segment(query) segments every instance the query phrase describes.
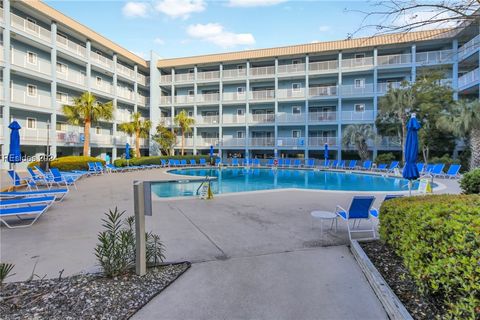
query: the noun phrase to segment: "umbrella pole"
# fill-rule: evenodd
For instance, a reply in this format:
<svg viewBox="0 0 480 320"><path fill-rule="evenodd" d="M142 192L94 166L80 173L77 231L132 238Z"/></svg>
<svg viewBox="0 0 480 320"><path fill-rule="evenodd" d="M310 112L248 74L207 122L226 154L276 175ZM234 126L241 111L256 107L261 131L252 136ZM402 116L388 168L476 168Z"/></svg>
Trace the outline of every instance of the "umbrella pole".
<svg viewBox="0 0 480 320"><path fill-rule="evenodd" d="M412 194L412 180L409 180L408 184L409 190L409 196L413 195Z"/></svg>

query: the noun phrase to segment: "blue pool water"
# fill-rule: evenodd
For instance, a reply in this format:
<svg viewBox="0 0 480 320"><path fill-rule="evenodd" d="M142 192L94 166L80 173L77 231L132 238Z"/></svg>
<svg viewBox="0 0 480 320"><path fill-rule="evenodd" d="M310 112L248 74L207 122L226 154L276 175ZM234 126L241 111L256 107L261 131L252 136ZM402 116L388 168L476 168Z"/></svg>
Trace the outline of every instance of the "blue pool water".
<svg viewBox="0 0 480 320"><path fill-rule="evenodd" d="M292 188L305 189L349 191L401 191L408 190L407 180L400 178L386 177L375 175L342 172L280 169L276 170L252 168L248 169L242 168L233 168L213 169L198 168L194 169L177 169L168 172L175 174L203 177L208 176L217 178L212 183L213 193L218 194L251 191ZM186 182L173 182L157 183L152 186L152 190L158 197L171 197L194 196L202 181L188 181ZM418 183L414 183L413 189L418 188Z"/></svg>

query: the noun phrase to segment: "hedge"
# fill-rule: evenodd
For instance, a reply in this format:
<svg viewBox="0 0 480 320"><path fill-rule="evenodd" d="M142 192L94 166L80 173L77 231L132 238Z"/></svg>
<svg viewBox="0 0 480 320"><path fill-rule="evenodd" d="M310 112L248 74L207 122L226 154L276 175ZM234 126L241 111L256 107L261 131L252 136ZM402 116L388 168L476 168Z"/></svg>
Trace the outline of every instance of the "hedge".
<svg viewBox="0 0 480 320"><path fill-rule="evenodd" d="M442 302L445 309L445 319L479 319L480 315L480 195L431 195L396 199L384 202L380 209L380 231L381 239L391 246L400 257L422 291L428 293L436 300Z"/></svg>
<svg viewBox="0 0 480 320"><path fill-rule="evenodd" d="M105 166L105 161L101 159L93 157L85 156L68 156L64 157L60 157L55 159L50 162L50 168L57 168L62 171L81 170L88 170L88 162L101 162ZM39 162L32 162L27 166L31 168L34 166L39 165Z"/></svg>
<svg viewBox="0 0 480 320"><path fill-rule="evenodd" d="M462 177L460 181L460 186L464 194L480 194L480 167L469 172L465 173Z"/></svg>
<svg viewBox="0 0 480 320"><path fill-rule="evenodd" d="M201 158L205 159L208 163L210 157L205 155L201 156L185 155L187 156L149 156L138 158L129 159L128 164L133 166L137 165L141 165L160 164L162 159L168 161L168 159L176 159L180 160L184 159L188 161L195 159L198 163ZM123 159L117 159L113 162L115 166L120 167L127 166L127 160Z"/></svg>

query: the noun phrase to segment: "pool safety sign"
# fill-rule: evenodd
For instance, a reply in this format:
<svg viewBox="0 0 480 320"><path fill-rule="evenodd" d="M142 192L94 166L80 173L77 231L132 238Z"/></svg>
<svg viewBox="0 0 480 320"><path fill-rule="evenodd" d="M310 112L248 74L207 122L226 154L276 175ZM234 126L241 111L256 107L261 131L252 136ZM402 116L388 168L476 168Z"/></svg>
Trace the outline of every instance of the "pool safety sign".
<svg viewBox="0 0 480 320"><path fill-rule="evenodd" d="M200 199L204 200L207 199L213 199L213 191L212 193L210 182L207 184L203 183L199 191L199 195Z"/></svg>
<svg viewBox="0 0 480 320"><path fill-rule="evenodd" d="M420 181L418 189L419 193L432 193L432 189L431 184L429 179L420 179Z"/></svg>

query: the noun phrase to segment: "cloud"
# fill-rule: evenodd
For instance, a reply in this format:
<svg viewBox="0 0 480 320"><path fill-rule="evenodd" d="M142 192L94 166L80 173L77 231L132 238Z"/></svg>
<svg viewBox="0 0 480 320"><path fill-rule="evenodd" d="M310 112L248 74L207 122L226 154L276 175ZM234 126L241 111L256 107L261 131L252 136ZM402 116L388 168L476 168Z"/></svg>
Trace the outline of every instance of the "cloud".
<svg viewBox="0 0 480 320"><path fill-rule="evenodd" d="M229 6L234 7L251 7L266 6L270 6L279 4L288 1L286 0L230 0L228 4Z"/></svg>
<svg viewBox="0 0 480 320"><path fill-rule="evenodd" d="M157 2L155 6L156 10L167 15L172 18L179 18L188 19L192 13L196 13L204 11L206 7L206 2L203 0L162 0Z"/></svg>
<svg viewBox="0 0 480 320"><path fill-rule="evenodd" d="M154 39L154 43L158 44L159 45L164 45L165 43L166 42L162 39L157 37L157 38Z"/></svg>
<svg viewBox="0 0 480 320"><path fill-rule="evenodd" d="M430 11L417 11L415 12L407 12L402 15L398 16L395 20L392 21L392 25L398 27L403 27L411 25L418 26L413 29L416 31L427 30L439 28L449 28L458 26L459 21L455 21L454 19L451 19L452 15L446 12ZM445 21L433 22L428 21L435 20L441 20L446 19Z"/></svg>
<svg viewBox="0 0 480 320"><path fill-rule="evenodd" d="M241 45L252 45L256 42L254 36L250 33L234 33L225 31L223 26L218 23L209 23L205 24L197 24L188 26L187 33L190 37L213 43L214 44L223 48L229 48Z"/></svg>
<svg viewBox="0 0 480 320"><path fill-rule="evenodd" d="M128 18L142 17L146 17L148 13L148 4L143 2L128 2L123 6L122 11L123 15Z"/></svg>
<svg viewBox="0 0 480 320"><path fill-rule="evenodd" d="M318 30L321 32L326 32L331 30L331 27L327 25L324 25L320 26Z"/></svg>

